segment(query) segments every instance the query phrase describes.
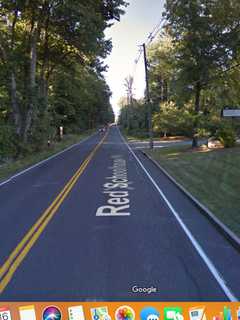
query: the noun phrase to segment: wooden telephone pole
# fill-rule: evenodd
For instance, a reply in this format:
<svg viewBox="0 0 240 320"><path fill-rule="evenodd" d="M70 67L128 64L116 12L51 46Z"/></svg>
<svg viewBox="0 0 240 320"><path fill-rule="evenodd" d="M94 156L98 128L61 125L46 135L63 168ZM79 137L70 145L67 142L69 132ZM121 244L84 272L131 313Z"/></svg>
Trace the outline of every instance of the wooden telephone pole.
<svg viewBox="0 0 240 320"><path fill-rule="evenodd" d="M148 110L148 120L149 138L149 145L150 149L153 149L154 145L153 141L153 137L152 118L152 107L150 97L149 85L148 66L147 55L146 51L146 47L145 43L141 46L143 46L144 60L145 69L146 83L146 99Z"/></svg>

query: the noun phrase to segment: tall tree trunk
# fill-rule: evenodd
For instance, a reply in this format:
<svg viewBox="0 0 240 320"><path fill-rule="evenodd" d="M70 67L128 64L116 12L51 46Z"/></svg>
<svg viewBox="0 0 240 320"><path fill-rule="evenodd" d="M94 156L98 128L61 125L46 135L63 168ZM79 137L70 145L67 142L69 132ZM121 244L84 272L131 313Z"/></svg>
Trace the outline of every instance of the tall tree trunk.
<svg viewBox="0 0 240 320"><path fill-rule="evenodd" d="M47 107L48 101L48 86L47 69L47 61L43 61L43 64L41 70L40 79L39 96L42 101L43 102L45 107Z"/></svg>
<svg viewBox="0 0 240 320"><path fill-rule="evenodd" d="M159 88L160 98L160 102L163 102L164 100L163 95L164 97L163 90L163 80L161 75L160 74L158 81L159 79Z"/></svg>
<svg viewBox="0 0 240 320"><path fill-rule="evenodd" d="M168 101L168 84L167 80L163 80L163 101L166 102Z"/></svg>
<svg viewBox="0 0 240 320"><path fill-rule="evenodd" d="M0 51L2 56L1 59L4 64L10 64L11 68L10 69L9 77L8 92L11 103L12 111L12 115L15 127L15 131L16 133L19 137L21 136L22 124L22 116L21 111L18 104L17 97L17 88L16 77L14 67L12 63L11 62L11 52L12 52L14 48L15 38L15 28L17 20L17 10L15 10L15 13L12 25L10 29L11 35L11 39L10 48L5 48L4 41L2 37L0 37ZM9 51L10 55L6 53Z"/></svg>
<svg viewBox="0 0 240 320"><path fill-rule="evenodd" d="M160 74L157 76L156 82L157 80L158 88L158 96L157 94L156 99L157 103L162 101L162 78Z"/></svg>
<svg viewBox="0 0 240 320"><path fill-rule="evenodd" d="M14 73L13 67L9 75L9 77L8 92L11 103L13 118L15 126L15 130L18 136L20 136L21 132L22 122L21 114L17 99L17 88L15 72ZM0 47L2 55L2 59L5 64L9 63L8 57L5 49L1 42L0 43Z"/></svg>
<svg viewBox="0 0 240 320"><path fill-rule="evenodd" d="M10 76L10 90L11 102L15 127L16 134L20 137L22 133L22 116L21 111L18 104L17 95L17 86L15 73L14 66L12 66L12 68ZM11 51L15 50L14 49L15 43L15 28L17 23L18 17L18 12L17 8L15 8L14 13L14 17L11 28Z"/></svg>
<svg viewBox="0 0 240 320"><path fill-rule="evenodd" d="M40 82L39 95L46 107L47 107L48 101L48 77L49 57L49 35L48 31L49 27L49 8L47 12L48 17L45 22L44 29L44 44L43 57L41 71L40 78Z"/></svg>
<svg viewBox="0 0 240 320"><path fill-rule="evenodd" d="M198 128L199 124L198 117L200 109L200 105L201 89L201 85L199 81L198 81L195 87L195 115L196 117L194 121L193 136L192 144L192 148L197 148L198 146Z"/></svg>
<svg viewBox="0 0 240 320"><path fill-rule="evenodd" d="M25 121L25 125L23 137L24 142L26 143L28 139L28 136L32 123L34 111L35 102L36 98L36 75L37 55L37 49L38 29L37 31L36 27L31 38L30 47L30 64L29 77L30 81L29 86L29 91L28 95L29 97L29 101L28 108Z"/></svg>
<svg viewBox="0 0 240 320"><path fill-rule="evenodd" d="M20 110L17 99L17 88L15 74L12 70L11 73L11 84L10 88L11 102L13 114L14 123L15 125L15 129L18 136L20 137L22 128L22 119Z"/></svg>

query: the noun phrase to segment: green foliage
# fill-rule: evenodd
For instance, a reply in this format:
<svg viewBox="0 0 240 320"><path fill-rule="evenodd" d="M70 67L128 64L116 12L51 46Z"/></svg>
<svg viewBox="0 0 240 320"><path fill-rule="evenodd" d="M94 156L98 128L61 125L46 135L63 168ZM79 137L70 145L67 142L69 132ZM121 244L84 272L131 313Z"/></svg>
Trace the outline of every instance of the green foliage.
<svg viewBox="0 0 240 320"><path fill-rule="evenodd" d="M205 115L210 113L213 115L217 109L219 113L225 102L235 101L238 105L240 100L236 89L239 85L236 80L236 73L239 78L239 71L234 69L230 69L229 75L226 71L238 61L240 29L237 27L239 23L240 6L238 1L207 1L203 0L195 1L183 1L167 0L165 6L166 30L173 46L172 50L168 50L170 57L166 57L162 54L157 66L152 66L152 73L156 68L160 68L160 77L169 71L169 61L172 61L170 65L172 72L167 82L171 84L170 96L167 100L172 100L179 106L187 107L189 103L193 106L192 110L194 130L192 132L195 139L210 118ZM201 114L205 114L204 126L201 122ZM157 50L155 47L153 56L157 56ZM165 39L158 40L158 45Z"/></svg>
<svg viewBox="0 0 240 320"><path fill-rule="evenodd" d="M13 127L9 125L5 125L1 123L0 126L1 126L0 135L0 163L6 156L7 154L8 158L15 157L16 157L18 152L17 139L15 132L14 134L14 129Z"/></svg>
<svg viewBox="0 0 240 320"><path fill-rule="evenodd" d="M59 69L58 73L54 79L53 86L53 93L50 100L50 107L53 113L53 121L56 126L64 126L68 131L75 132L80 132L87 129L96 127L100 124L105 124L109 122L113 122L114 120L113 112L110 105L109 99L111 95L109 88L103 78L98 77L98 75L90 70L87 70L80 66L76 66L72 65L70 70L65 68Z"/></svg>
<svg viewBox="0 0 240 320"><path fill-rule="evenodd" d="M48 140L52 141L51 142L55 140L57 136L57 127L53 126L52 127L51 118L48 111L46 111L42 113L42 114L38 116L34 122L33 127L29 141L30 142L28 145L30 149L31 152L38 152L44 149L46 149Z"/></svg>
<svg viewBox="0 0 240 320"><path fill-rule="evenodd" d="M2 0L0 6L0 118L3 122L0 130L5 132L4 125L8 126L13 123L13 126L21 152L37 150L46 145L47 139L53 136L58 126L63 125L66 132L79 132L113 120L114 116L110 103L110 91L102 74L106 69L103 60L111 50L112 45L110 40L105 39L104 30L111 26L115 19L119 21L127 4L124 0L115 0L49 1L42 0L32 1L16 1ZM4 148L4 154L9 157L8 149Z"/></svg>
<svg viewBox="0 0 240 320"><path fill-rule="evenodd" d="M224 5L218 1L207 1L203 0L186 2L184 1L166 0L165 13L168 23L168 29L177 49L177 62L178 66L181 71L180 75L181 81L186 80L186 84L192 84L197 81L203 82L208 81L212 73L229 65L236 55L236 51L239 37L239 30L236 26L239 20L240 7L238 1L224 1Z"/></svg>
<svg viewBox="0 0 240 320"><path fill-rule="evenodd" d="M154 130L159 133L163 135L182 135L191 137L194 125L194 116L192 115L192 111L190 106L184 109L176 106L173 102L168 103L162 103L159 111L154 114L153 119Z"/></svg>
<svg viewBox="0 0 240 320"><path fill-rule="evenodd" d="M121 113L120 111L120 116L118 120L119 124L126 130L128 134L142 138L146 136L148 131L148 123L147 106L141 101L137 101L133 99L133 103L132 105L128 105L126 100L125 99L121 99L120 103Z"/></svg>
<svg viewBox="0 0 240 320"><path fill-rule="evenodd" d="M235 106L240 106L240 85L239 78L240 74L239 65L240 60L239 49L239 43L240 33L239 24L240 6L239 1L235 0L212 1L198 0L187 1L183 0L166 0L164 17L166 21L164 30L160 36L148 49L149 75L149 83L153 114L153 129L159 135L184 135L193 138L193 146L197 146L197 138L202 137L216 136L217 132L221 132L221 138L226 146L233 145L233 130L225 127L225 122L220 116L222 108L226 105ZM141 100L129 105L129 102L123 101L120 117L120 122L130 133L137 129L143 132L148 131L147 114L147 107ZM240 134L239 121L236 129Z"/></svg>
<svg viewBox="0 0 240 320"><path fill-rule="evenodd" d="M154 104L158 104L169 100L172 98L174 82L173 81L175 69L175 53L174 48L171 37L167 33L162 35L156 42L151 45L148 51L148 59L150 67L149 70L150 88L151 98Z"/></svg>
<svg viewBox="0 0 240 320"><path fill-rule="evenodd" d="M235 146L236 144L236 132L234 128L230 125L227 123L223 123L220 129L217 131L216 136L224 146L226 148L230 148Z"/></svg>

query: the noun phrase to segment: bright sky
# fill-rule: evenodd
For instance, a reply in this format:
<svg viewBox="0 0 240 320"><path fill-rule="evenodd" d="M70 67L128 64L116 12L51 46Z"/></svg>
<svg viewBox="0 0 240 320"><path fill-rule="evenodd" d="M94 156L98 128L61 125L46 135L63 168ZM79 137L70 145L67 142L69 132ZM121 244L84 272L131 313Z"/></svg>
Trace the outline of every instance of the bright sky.
<svg viewBox="0 0 240 320"><path fill-rule="evenodd" d="M106 38L112 38L113 46L113 51L106 61L109 69L105 76L108 83L113 94L112 100L112 104L115 114L118 114L119 110L118 106L118 102L121 97L126 95L126 90L124 86L124 80L127 76L132 74L134 69L134 62L137 57L139 48L138 46L145 42L149 34L158 23L161 18L164 4L164 0L127 0L131 4L127 7L125 15L122 18L120 23L117 23L106 31ZM145 87L145 77L143 60L141 59L138 64L135 74L134 81L134 89L135 97L139 98L143 96Z"/></svg>

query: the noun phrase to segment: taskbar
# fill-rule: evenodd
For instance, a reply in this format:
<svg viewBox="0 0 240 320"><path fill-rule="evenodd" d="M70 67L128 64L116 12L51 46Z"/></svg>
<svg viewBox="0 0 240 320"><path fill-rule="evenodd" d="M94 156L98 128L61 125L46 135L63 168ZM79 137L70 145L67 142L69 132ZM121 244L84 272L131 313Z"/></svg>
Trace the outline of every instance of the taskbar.
<svg viewBox="0 0 240 320"><path fill-rule="evenodd" d="M222 320L240 320L240 303L236 302L229 303L227 302L198 302L155 302L123 302L125 301L117 302L56 302L0 302L0 320L136 320Z"/></svg>

